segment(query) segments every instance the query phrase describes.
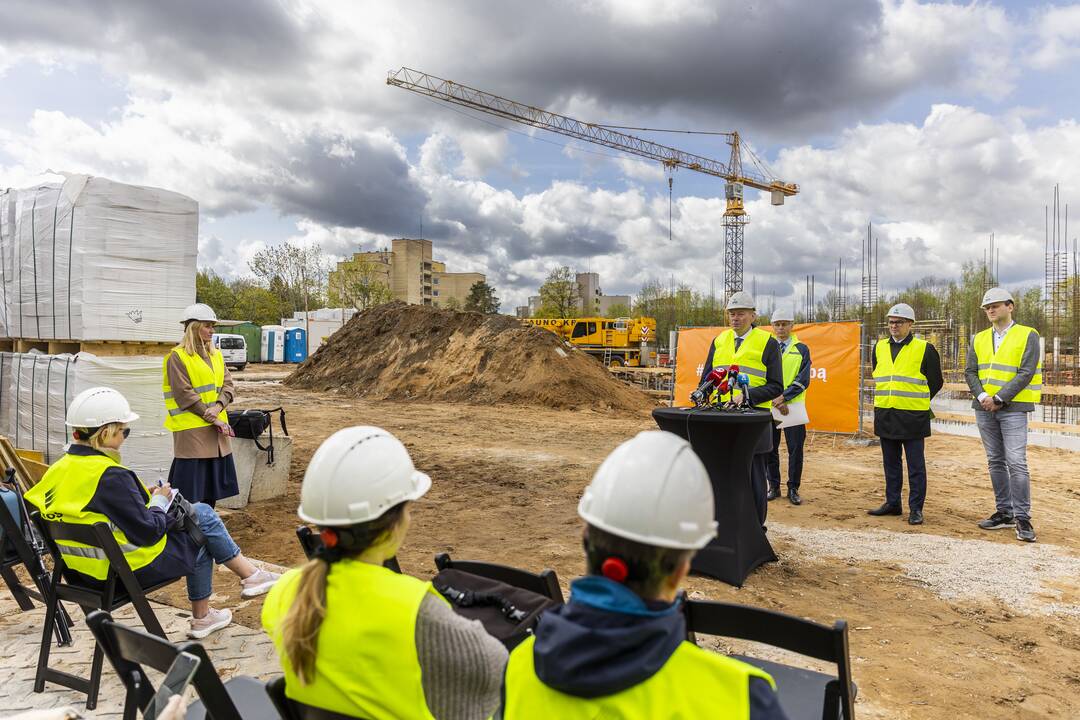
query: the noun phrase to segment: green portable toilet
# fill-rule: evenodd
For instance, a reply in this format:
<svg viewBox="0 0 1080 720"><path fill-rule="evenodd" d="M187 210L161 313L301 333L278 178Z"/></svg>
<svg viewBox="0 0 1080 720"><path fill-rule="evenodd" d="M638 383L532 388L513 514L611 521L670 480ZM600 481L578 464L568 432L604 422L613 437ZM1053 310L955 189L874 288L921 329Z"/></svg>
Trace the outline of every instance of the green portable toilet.
<svg viewBox="0 0 1080 720"><path fill-rule="evenodd" d="M239 325L235 325L225 330L235 335L242 335L247 343L247 363L258 363L262 352L262 328L254 323L242 323Z"/></svg>

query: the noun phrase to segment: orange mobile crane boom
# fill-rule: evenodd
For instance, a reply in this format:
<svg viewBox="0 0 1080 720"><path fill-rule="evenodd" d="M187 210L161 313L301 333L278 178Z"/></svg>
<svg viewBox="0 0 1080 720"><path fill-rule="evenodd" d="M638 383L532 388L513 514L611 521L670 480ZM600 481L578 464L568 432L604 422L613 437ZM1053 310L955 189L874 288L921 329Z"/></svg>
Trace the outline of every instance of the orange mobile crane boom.
<svg viewBox="0 0 1080 720"><path fill-rule="evenodd" d="M511 100L449 80L408 68L388 72L387 84L503 118L660 162L669 170L683 168L725 179L725 263L724 282L725 296L742 289L744 229L748 219L743 202L743 187L747 186L770 193L772 205L782 205L785 198L799 193L798 185L779 180L753 152L744 147L739 132L721 133L732 148L728 163L687 152L615 130L608 126L589 123ZM743 168L743 151L750 157L754 170Z"/></svg>

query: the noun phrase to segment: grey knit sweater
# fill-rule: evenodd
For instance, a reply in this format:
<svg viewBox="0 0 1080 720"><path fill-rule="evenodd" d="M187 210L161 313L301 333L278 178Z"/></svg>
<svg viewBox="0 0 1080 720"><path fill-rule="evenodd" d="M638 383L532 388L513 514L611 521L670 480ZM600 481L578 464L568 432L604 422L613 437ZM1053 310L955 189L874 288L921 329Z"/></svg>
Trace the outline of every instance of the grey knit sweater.
<svg viewBox="0 0 1080 720"><path fill-rule="evenodd" d="M429 594L423 599L417 619L416 642L421 670L422 686L429 710L437 720L481 720L490 716L499 704L501 685L508 654L503 644L487 633L479 621L467 619L456 614L450 606Z"/></svg>

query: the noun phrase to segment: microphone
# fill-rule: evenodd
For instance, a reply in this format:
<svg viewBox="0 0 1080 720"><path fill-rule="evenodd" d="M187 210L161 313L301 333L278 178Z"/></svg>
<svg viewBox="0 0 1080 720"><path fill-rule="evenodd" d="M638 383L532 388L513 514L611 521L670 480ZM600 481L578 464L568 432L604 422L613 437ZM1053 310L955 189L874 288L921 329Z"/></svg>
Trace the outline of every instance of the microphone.
<svg viewBox="0 0 1080 720"><path fill-rule="evenodd" d="M722 383L727 384L725 379L729 371L725 368L714 368L708 374L695 391L691 393L690 398L697 408L701 408L708 404L709 397L712 391Z"/></svg>
<svg viewBox="0 0 1080 720"><path fill-rule="evenodd" d="M736 380L738 388L742 391L742 407L749 407L750 405L748 397L748 393L750 388L748 376L744 373L739 373Z"/></svg>

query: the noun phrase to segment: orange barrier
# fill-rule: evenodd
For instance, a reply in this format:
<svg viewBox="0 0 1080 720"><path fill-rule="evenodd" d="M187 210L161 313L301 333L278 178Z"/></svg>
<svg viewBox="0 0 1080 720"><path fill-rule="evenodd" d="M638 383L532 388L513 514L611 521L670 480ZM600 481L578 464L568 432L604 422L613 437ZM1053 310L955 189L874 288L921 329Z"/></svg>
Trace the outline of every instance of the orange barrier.
<svg viewBox="0 0 1080 720"><path fill-rule="evenodd" d="M793 331L810 350L812 365L811 381L807 401L807 409L810 421L807 429L841 433L854 433L858 431L859 413L859 359L860 323L855 322L797 324ZM712 341L725 327L679 329L676 362L675 406L685 407L692 405L689 396L698 385L702 368ZM762 326L762 330L772 331L771 326Z"/></svg>

